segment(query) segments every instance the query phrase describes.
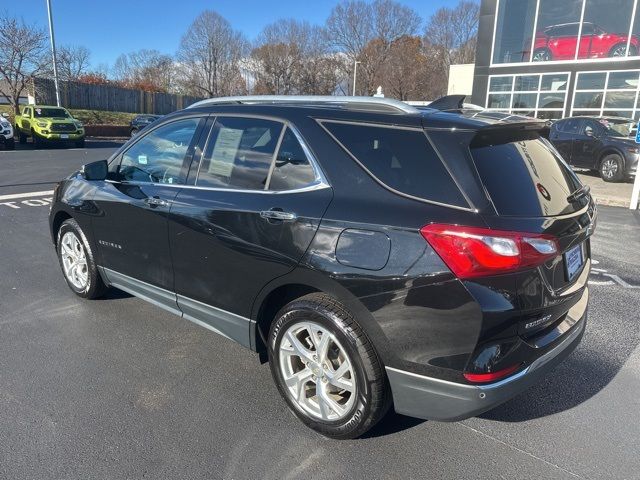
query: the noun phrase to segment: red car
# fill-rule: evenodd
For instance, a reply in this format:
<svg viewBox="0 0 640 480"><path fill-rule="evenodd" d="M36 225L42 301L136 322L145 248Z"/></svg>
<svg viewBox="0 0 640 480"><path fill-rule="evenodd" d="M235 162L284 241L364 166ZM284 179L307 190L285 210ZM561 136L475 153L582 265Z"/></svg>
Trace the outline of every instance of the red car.
<svg viewBox="0 0 640 480"><path fill-rule="evenodd" d="M547 27L542 31L537 33L534 46L533 61L568 60L574 59L579 35L579 23L566 23ZM608 33L594 23L585 22L583 24L578 52L578 58L583 59L589 58L622 57L626 56L626 49L629 36L626 34ZM637 36L632 35L629 47L629 56L637 55L640 44Z"/></svg>

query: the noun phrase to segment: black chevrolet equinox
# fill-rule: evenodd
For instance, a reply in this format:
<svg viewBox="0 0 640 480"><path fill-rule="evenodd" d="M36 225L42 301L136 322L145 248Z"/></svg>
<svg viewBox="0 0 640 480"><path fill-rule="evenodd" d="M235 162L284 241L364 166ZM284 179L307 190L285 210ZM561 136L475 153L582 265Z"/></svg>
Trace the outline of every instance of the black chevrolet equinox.
<svg viewBox="0 0 640 480"><path fill-rule="evenodd" d="M103 295L109 286L121 289L246 346L268 362L275 382L287 405L306 425L327 436L342 439L360 436L378 422L391 406L400 414L441 421L454 421L477 415L511 398L544 376L579 344L586 325L591 248L589 239L595 227L596 207L590 195L552 145L540 135L545 123L530 118L466 108L461 97L445 97L422 109L389 99L357 97L253 97L210 99L160 119L129 141L107 160L88 164L56 186L49 225L66 283L79 296L91 299Z"/></svg>

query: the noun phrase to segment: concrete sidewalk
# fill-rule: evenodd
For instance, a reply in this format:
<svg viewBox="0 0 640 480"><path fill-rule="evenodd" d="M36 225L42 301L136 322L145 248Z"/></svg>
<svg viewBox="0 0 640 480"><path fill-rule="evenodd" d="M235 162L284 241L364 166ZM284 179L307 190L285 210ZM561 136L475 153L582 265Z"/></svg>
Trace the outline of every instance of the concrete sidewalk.
<svg viewBox="0 0 640 480"><path fill-rule="evenodd" d="M591 193L598 204L604 205L619 206L629 208L633 185L633 179L622 183L609 183L605 182L594 172L576 172L581 181L591 187Z"/></svg>

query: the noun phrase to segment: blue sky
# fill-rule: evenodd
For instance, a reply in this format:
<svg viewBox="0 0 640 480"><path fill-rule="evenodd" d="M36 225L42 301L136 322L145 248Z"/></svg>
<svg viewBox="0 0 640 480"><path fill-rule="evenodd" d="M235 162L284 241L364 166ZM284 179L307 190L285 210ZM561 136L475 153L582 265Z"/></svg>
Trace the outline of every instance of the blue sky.
<svg viewBox="0 0 640 480"><path fill-rule="evenodd" d="M182 35L196 16L204 9L215 10L229 20L235 28L244 32L250 39L254 39L264 26L280 18L296 18L319 24L325 21L337 0L219 0L215 1L183 0L91 0L87 1L71 0L52 0L57 45L72 44L83 45L90 49L92 54L91 60L94 67L102 63L112 64L119 54L145 48L158 50L172 55L177 49ZM5 3L0 9L46 28L47 24L46 0L20 0ZM399 0L404 4L413 8L425 19L440 6L454 6L458 0Z"/></svg>

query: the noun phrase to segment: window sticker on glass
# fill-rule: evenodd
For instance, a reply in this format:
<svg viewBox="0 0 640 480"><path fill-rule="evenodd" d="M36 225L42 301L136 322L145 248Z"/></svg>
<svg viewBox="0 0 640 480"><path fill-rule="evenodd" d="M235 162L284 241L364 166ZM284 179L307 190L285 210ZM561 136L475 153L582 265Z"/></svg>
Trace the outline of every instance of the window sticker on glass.
<svg viewBox="0 0 640 480"><path fill-rule="evenodd" d="M144 165L145 165L148 163L148 159L146 155L138 155L137 159L139 164Z"/></svg>
<svg viewBox="0 0 640 480"><path fill-rule="evenodd" d="M243 133L243 129L235 129L222 127L220 130L213 150L210 164L208 169L208 173L226 177L230 177L233 170L234 162Z"/></svg>

